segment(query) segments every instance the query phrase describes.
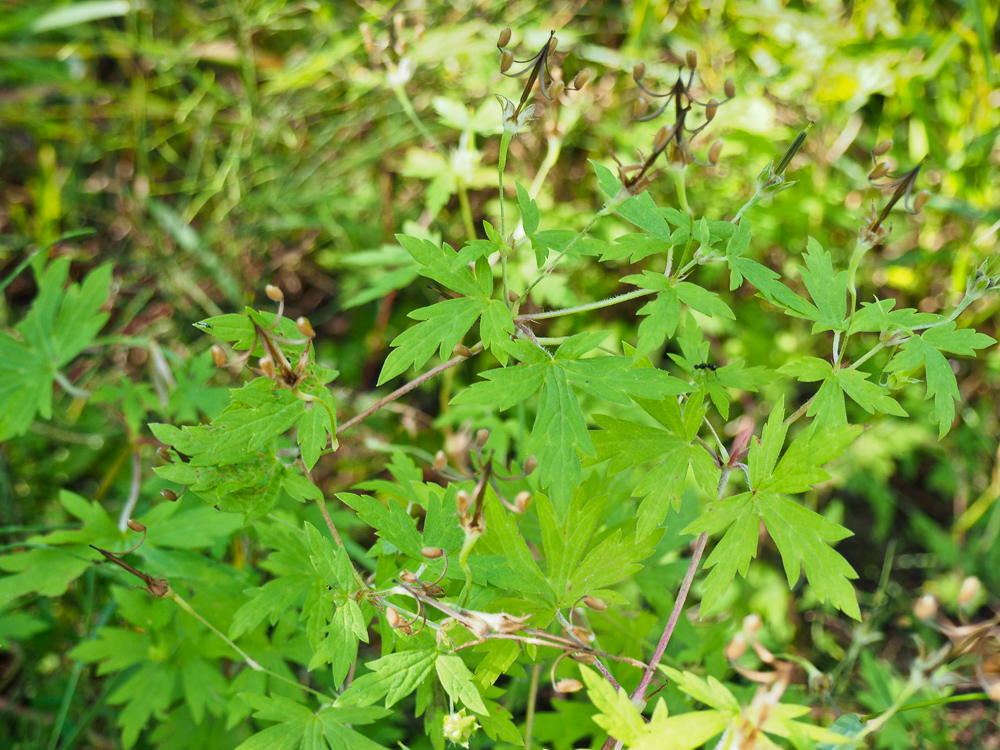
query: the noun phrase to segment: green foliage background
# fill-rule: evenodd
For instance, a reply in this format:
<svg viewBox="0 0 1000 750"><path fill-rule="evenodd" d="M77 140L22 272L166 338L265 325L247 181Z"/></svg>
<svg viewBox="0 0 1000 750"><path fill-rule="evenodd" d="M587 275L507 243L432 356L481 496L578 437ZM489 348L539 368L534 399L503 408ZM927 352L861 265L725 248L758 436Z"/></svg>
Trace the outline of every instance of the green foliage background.
<svg viewBox="0 0 1000 750"><path fill-rule="evenodd" d="M962 295L967 275L996 249L1000 206L1000 74L997 8L986 2L656 3L324 3L275 1L14 3L0 19L0 321L8 330L27 317L47 259L66 259L73 282L114 269L113 295L102 311L89 287L52 303L52 320L79 316L32 386L48 393L55 368L90 399L56 386L52 408L11 416L12 424L35 419L27 432L3 423L0 456L0 641L0 734L14 747L235 747L290 707L238 698L265 689L265 678L245 672L228 681L229 651L197 621L122 585L127 578L91 567L85 544L122 542L115 522L138 470L142 483L136 514L151 528L139 558L225 631L246 600L243 591L295 570L295 561L263 557L277 542L190 497L174 505L160 502L152 423L194 424L223 410L232 380L212 364L209 339L193 323L251 305L269 310L264 284L284 289L291 318L307 314L318 332L317 360L341 372L333 390L343 418L372 404L390 341L413 324L406 314L440 299L393 236L401 231L460 246L487 220L499 224L495 171L501 121L495 93L517 99L519 83L499 77L495 35L509 25L522 49L534 48L556 29L568 77L586 65L595 73L588 90L538 110L538 121L512 142L508 163L508 212L516 202L514 179L535 192L544 227L579 230L604 200L587 159L610 165L609 151L626 160L649 144L660 123L632 123L632 64L645 59L651 80L671 81L664 53L697 49L705 88L717 94L728 76L737 82L738 98L720 109L700 150L721 135L727 144L718 169L689 168L687 198L698 214L728 220L753 193L756 175L812 121L814 127L788 171L798 184L752 214L755 258L795 279L811 235L845 268L861 221L882 197L866 182L871 147L890 137L902 172L929 154L920 182L934 195L919 217L893 213L893 234L862 266L861 292L929 313L949 309ZM856 631L800 588L790 595L777 556L767 550L716 604L712 622L682 622L669 659L726 669L721 650L747 612L762 614L771 650L799 652L826 671L845 672L837 699L861 714L886 708L916 655L910 635L945 642L908 613L914 597L935 592L952 616L961 578L976 574L984 584L978 604L995 606L1000 588L1000 416L997 405L1000 359L995 346L977 360L956 360L961 393L956 425L941 442L921 384L894 394L912 419L879 419L833 467L833 481L806 496L809 505L856 533L837 548L856 569L865 625ZM313 473L328 498L368 481L392 477L417 479L436 451L468 438L468 422L493 429L490 446L505 453L523 428L524 413L505 412L489 423L475 405L448 405L449 395L479 379L471 364L430 382L358 427ZM690 496L646 567L617 588L632 605L607 613L599 630L604 649L647 655L673 605L696 503ZM739 290L727 298L736 320L701 320L714 360L777 369L793 354L821 357L806 321L791 319ZM996 735L995 706L971 703L913 711L894 718L873 742L879 747L977 747ZM623 291L618 279L646 267L625 257L615 264L571 264L539 285L537 298L554 308L576 305ZM586 702L550 693L540 696L534 740L554 749L602 740ZM386 39L393 13L402 13L415 73L404 85L425 132L408 118L385 70L366 55L360 23ZM410 707L394 713L368 707L328 720L384 745L430 746ZM270 668L294 680L310 660L303 633L283 622L254 631ZM611 311L552 321L543 334L556 338L598 327L634 343L642 299ZM360 509L328 503L353 560L374 565L366 551L375 541ZM959 325L999 338L995 295L963 312ZM522 728L530 675L515 666L502 703ZM813 391L768 385L762 397L797 409ZM325 528L318 510L289 503L282 519ZM623 478L609 524L636 515ZM674 186L664 177L649 189L659 205L675 205ZM632 229L611 217L594 229L607 242ZM732 435L742 417L766 420L749 401L733 404ZM268 701L299 700L299 691L274 681ZM672 343L651 353L657 363L680 350ZM895 554L891 576L881 579L888 548ZM99 331L101 348L75 349ZM736 693L748 700L753 686L736 680ZM20 404L32 394L0 391ZM381 651L361 644L366 662Z"/></svg>

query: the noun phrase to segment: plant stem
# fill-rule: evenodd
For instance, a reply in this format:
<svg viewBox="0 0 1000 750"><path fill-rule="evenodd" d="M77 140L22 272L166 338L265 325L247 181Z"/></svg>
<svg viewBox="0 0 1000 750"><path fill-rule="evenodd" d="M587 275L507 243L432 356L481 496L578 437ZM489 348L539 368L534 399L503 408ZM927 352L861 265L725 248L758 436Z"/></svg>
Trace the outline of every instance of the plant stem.
<svg viewBox="0 0 1000 750"><path fill-rule="evenodd" d="M526 711L525 730L524 750L531 750L533 726L538 688L539 680L541 669L541 663L536 663L533 668L529 690L528 702Z"/></svg>
<svg viewBox="0 0 1000 750"><path fill-rule="evenodd" d="M461 178L456 178L458 197L465 230L469 241L476 239L477 235L470 204L466 185Z"/></svg>
<svg viewBox="0 0 1000 750"><path fill-rule="evenodd" d="M539 313L521 315L515 319L515 323L546 319L604 308L627 301L655 294L654 290L639 289L635 291L610 297L602 300L577 306Z"/></svg>
<svg viewBox="0 0 1000 750"><path fill-rule="evenodd" d="M407 94L403 85L397 85L392 88L404 112L421 134L430 141L441 154L445 154L445 149L439 140L434 136L420 119L415 110Z"/></svg>
<svg viewBox="0 0 1000 750"><path fill-rule="evenodd" d="M118 527L121 532L125 532L129 520L135 508L140 495L141 477L141 458L138 450L134 449L132 453L132 476L129 495L121 511L118 523Z"/></svg>
<svg viewBox="0 0 1000 750"><path fill-rule="evenodd" d="M66 376L58 370L54 370L53 377L58 384L69 394L77 398L81 398L86 399L90 397L90 392L84 389L79 388L70 382Z"/></svg>

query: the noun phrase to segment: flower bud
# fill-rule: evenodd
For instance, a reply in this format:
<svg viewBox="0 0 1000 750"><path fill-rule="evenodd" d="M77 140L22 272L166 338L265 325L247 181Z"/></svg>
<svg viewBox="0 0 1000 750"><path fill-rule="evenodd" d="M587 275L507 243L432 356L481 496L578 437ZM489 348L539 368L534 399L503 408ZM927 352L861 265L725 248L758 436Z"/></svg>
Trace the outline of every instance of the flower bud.
<svg viewBox="0 0 1000 750"><path fill-rule="evenodd" d="M931 594L926 594L916 601L913 607L913 612L919 619L924 620L931 618L936 614L938 607L937 599Z"/></svg>
<svg viewBox="0 0 1000 750"><path fill-rule="evenodd" d="M592 665L596 662L596 658L593 653L585 652L578 652L570 654L570 658L580 663L587 665Z"/></svg>
<svg viewBox="0 0 1000 750"><path fill-rule="evenodd" d="M524 473L530 475L537 468L538 464L537 458L532 455L527 458L524 465Z"/></svg>
<svg viewBox="0 0 1000 750"><path fill-rule="evenodd" d="M634 65L633 71L633 75L634 81L638 83L642 80L644 76L646 71L646 67L643 62L639 62Z"/></svg>
<svg viewBox="0 0 1000 750"><path fill-rule="evenodd" d="M172 463L172 457L168 449L163 446L157 448L156 455L163 461L167 463Z"/></svg>
<svg viewBox="0 0 1000 750"><path fill-rule="evenodd" d="M481 448L484 447L489 438L490 434L488 430L484 428L477 431L476 438L476 442L477 446Z"/></svg>
<svg viewBox="0 0 1000 750"><path fill-rule="evenodd" d="M260 369L266 377L274 379L275 375L275 368L273 360L270 356L261 357L258 363Z"/></svg>
<svg viewBox="0 0 1000 750"><path fill-rule="evenodd" d="M267 285L265 289L266 295L273 301L277 302L283 300L284 296L282 290L278 287L274 285Z"/></svg>
<svg viewBox="0 0 1000 750"><path fill-rule="evenodd" d="M514 61L514 54L508 50L502 50L500 69L502 74L510 69Z"/></svg>
<svg viewBox="0 0 1000 750"><path fill-rule="evenodd" d="M444 553L444 549L437 547L424 547L421 551L422 556L428 559L437 559L441 557Z"/></svg>
<svg viewBox="0 0 1000 750"><path fill-rule="evenodd" d="M394 608L390 606L386 608L386 620L391 628L396 628L402 623L402 619Z"/></svg>
<svg viewBox="0 0 1000 750"><path fill-rule="evenodd" d="M301 316L296 321L296 325L300 334L305 337L311 339L315 337L316 333L308 318Z"/></svg>
<svg viewBox="0 0 1000 750"><path fill-rule="evenodd" d="M716 140L710 148L708 158L710 164L715 165L718 163L722 151L723 145L723 140Z"/></svg>
<svg viewBox="0 0 1000 750"><path fill-rule="evenodd" d="M518 493L515 498L514 505L518 513L524 513L529 506L532 498L532 493L526 490Z"/></svg>
<svg viewBox="0 0 1000 750"><path fill-rule="evenodd" d="M557 49L558 41L556 37L552 36L549 42L548 49L548 54L550 55L554 53Z"/></svg>
<svg viewBox="0 0 1000 750"><path fill-rule="evenodd" d="M128 519L127 524L128 528L135 532L140 533L145 532L147 527L143 524L133 519Z"/></svg>
<svg viewBox="0 0 1000 750"><path fill-rule="evenodd" d="M580 90L584 88L590 80L592 75L590 70L585 68L577 74L573 81L573 89Z"/></svg>
<svg viewBox="0 0 1000 750"><path fill-rule="evenodd" d="M433 462L433 469L436 471L440 471L447 466L448 461L446 453L442 450L438 450L435 455Z"/></svg>
<svg viewBox="0 0 1000 750"><path fill-rule="evenodd" d="M719 106L719 102L712 97L706 105L705 111L706 119L709 121L713 120L717 112Z"/></svg>
<svg viewBox="0 0 1000 750"><path fill-rule="evenodd" d="M509 27L505 27L500 33L499 38L497 43L497 47L501 49L505 48L509 43L511 39L512 35L511 29Z"/></svg>
<svg viewBox="0 0 1000 750"><path fill-rule="evenodd" d="M462 344L457 344L454 349L452 353L454 356L471 357L472 353L470 349Z"/></svg>
<svg viewBox="0 0 1000 750"><path fill-rule="evenodd" d="M736 633L725 649L724 654L727 659L731 661L737 660L746 652L748 645L748 640L744 632L741 631Z"/></svg>
<svg viewBox="0 0 1000 750"><path fill-rule="evenodd" d="M649 106L648 100L644 97L640 96L634 101L632 109L632 119L640 119L645 115L648 110Z"/></svg>
<svg viewBox="0 0 1000 750"><path fill-rule="evenodd" d="M213 345L211 349L211 353L214 364L218 367L222 367L226 365L227 361L227 358L225 353L221 346L217 345Z"/></svg>
<svg viewBox="0 0 1000 750"><path fill-rule="evenodd" d="M653 150L660 153L666 146L674 132L674 126L663 125L657 132L654 141Z"/></svg>
<svg viewBox="0 0 1000 750"><path fill-rule="evenodd" d="M973 601L980 591L981 585L979 579L975 576L968 576L962 582L958 597L958 603L960 607L967 607Z"/></svg>
<svg viewBox="0 0 1000 750"><path fill-rule="evenodd" d="M549 90L550 96L552 100L556 100L563 92L565 88L565 84L561 81L556 80L550 87Z"/></svg>
<svg viewBox="0 0 1000 750"><path fill-rule="evenodd" d="M919 212L926 204L930 198L930 192L926 189L920 191L915 197L913 205L915 212Z"/></svg>
<svg viewBox="0 0 1000 750"><path fill-rule="evenodd" d="M888 163L882 162L875 166L867 178L873 181L885 176L889 171Z"/></svg>
<svg viewBox="0 0 1000 750"><path fill-rule="evenodd" d="M554 687L557 692L562 693L574 693L580 691L583 687L582 683L578 680L571 678L566 678L557 682Z"/></svg>
<svg viewBox="0 0 1000 750"><path fill-rule="evenodd" d="M583 600L584 604L591 609L597 611L605 611L607 608L607 604L601 599L597 597L587 595Z"/></svg>
<svg viewBox="0 0 1000 750"><path fill-rule="evenodd" d="M688 50L685 57L687 67L691 70L696 70L698 63L698 58L696 50Z"/></svg>
<svg viewBox="0 0 1000 750"><path fill-rule="evenodd" d="M760 631L762 624L762 620L759 614L753 613L743 618L742 625L743 632L751 636L755 635Z"/></svg>
<svg viewBox="0 0 1000 750"><path fill-rule="evenodd" d="M469 494L466 490L459 490L456 495L456 505L459 513L465 513L468 509L471 502L471 498Z"/></svg>
<svg viewBox="0 0 1000 750"><path fill-rule="evenodd" d="M736 91L736 87L734 81L730 78L725 81L724 90L726 97L732 99L735 95Z"/></svg>
<svg viewBox="0 0 1000 750"><path fill-rule="evenodd" d="M173 491L169 489L165 489L160 491L160 495L167 501L174 502L178 499L178 495Z"/></svg>
<svg viewBox="0 0 1000 750"><path fill-rule="evenodd" d="M592 643L595 639L595 634L590 630L579 626L566 629L566 634L583 643Z"/></svg>
<svg viewBox="0 0 1000 750"><path fill-rule="evenodd" d="M872 150L872 155L876 157L883 156L891 150L893 146L893 141L891 139L880 142Z"/></svg>
<svg viewBox="0 0 1000 750"><path fill-rule="evenodd" d="M520 299L520 295L512 289L508 289L508 298L511 303L516 303Z"/></svg>

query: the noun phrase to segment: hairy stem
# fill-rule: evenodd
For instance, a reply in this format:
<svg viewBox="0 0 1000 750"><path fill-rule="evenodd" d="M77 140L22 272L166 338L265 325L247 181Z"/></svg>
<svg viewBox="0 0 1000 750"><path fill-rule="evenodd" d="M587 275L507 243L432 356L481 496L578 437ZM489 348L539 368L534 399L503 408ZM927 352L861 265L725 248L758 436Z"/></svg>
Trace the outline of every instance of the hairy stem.
<svg viewBox="0 0 1000 750"><path fill-rule="evenodd" d="M527 314L519 316L515 319L515 323L521 323L529 321L546 319L605 308L617 304L657 293L655 290L640 289L632 292L614 296L598 301L577 306L539 313Z"/></svg>
<svg viewBox="0 0 1000 750"><path fill-rule="evenodd" d="M526 711L525 726L524 750L531 750L532 744L532 736L537 696L541 668L541 664L537 663L533 667L529 689L528 702Z"/></svg>

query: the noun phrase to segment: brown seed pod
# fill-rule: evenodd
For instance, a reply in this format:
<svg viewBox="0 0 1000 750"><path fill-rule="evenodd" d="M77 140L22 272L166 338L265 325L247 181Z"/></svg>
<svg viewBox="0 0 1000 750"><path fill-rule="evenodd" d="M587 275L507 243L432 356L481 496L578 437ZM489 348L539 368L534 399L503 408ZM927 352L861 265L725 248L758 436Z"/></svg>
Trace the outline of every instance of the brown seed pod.
<svg viewBox="0 0 1000 750"><path fill-rule="evenodd" d="M178 498L178 495L173 491L169 489L165 489L160 491L160 495L165 499L171 502L175 502Z"/></svg>
<svg viewBox="0 0 1000 750"><path fill-rule="evenodd" d="M453 350L453 355L456 356L471 357L472 353L470 349L462 344L457 344Z"/></svg>
<svg viewBox="0 0 1000 750"><path fill-rule="evenodd" d="M217 367L221 367L225 366L227 362L227 358L225 353L221 346L217 345L213 345L211 349L211 353L213 361Z"/></svg>
<svg viewBox="0 0 1000 750"><path fill-rule="evenodd" d="M591 71L585 68L577 74L573 81L573 88L577 90L583 89L589 82L592 76Z"/></svg>
<svg viewBox="0 0 1000 750"><path fill-rule="evenodd" d="M399 575L400 579L407 583L413 584L417 582L417 578L412 572L403 570Z"/></svg>
<svg viewBox="0 0 1000 750"><path fill-rule="evenodd" d="M444 549L437 547L424 547L421 551L422 556L428 559L437 559L441 557L444 553Z"/></svg>
<svg viewBox="0 0 1000 750"><path fill-rule="evenodd" d="M640 96L634 101L632 109L632 119L639 119L643 117L648 110L649 106L648 100L644 97Z"/></svg>
<svg viewBox="0 0 1000 750"><path fill-rule="evenodd" d="M394 608L390 606L386 608L386 620L391 628L397 628L402 623L402 619Z"/></svg>
<svg viewBox="0 0 1000 750"><path fill-rule="evenodd" d="M435 455L432 466L435 471L440 471L447 466L448 461L446 453L442 450L438 450Z"/></svg>
<svg viewBox="0 0 1000 750"><path fill-rule="evenodd" d="M583 687L582 683L578 680L571 678L566 678L558 681L554 686L555 690L560 693L574 693L580 691Z"/></svg>
<svg viewBox="0 0 1000 750"><path fill-rule="evenodd" d="M733 79L730 78L725 81L724 87L724 91L727 98L734 98L736 91L736 87Z"/></svg>
<svg viewBox="0 0 1000 750"><path fill-rule="evenodd" d="M538 464L537 458L532 455L527 458L524 465L524 474L530 474L537 468Z"/></svg>
<svg viewBox="0 0 1000 750"><path fill-rule="evenodd" d="M549 42L548 49L548 54L551 55L556 51L558 44L557 36L552 36Z"/></svg>
<svg viewBox="0 0 1000 750"><path fill-rule="evenodd" d="M565 88L565 84L561 81L557 80L550 86L549 93L552 100L556 100L563 92Z"/></svg>
<svg viewBox="0 0 1000 750"><path fill-rule="evenodd" d="M919 212L926 204L930 198L931 194L928 190L921 190L916 196L913 203L914 211Z"/></svg>
<svg viewBox="0 0 1000 750"><path fill-rule="evenodd" d="M685 59L687 67L691 70L696 70L698 63L698 59L697 52L694 50L687 51Z"/></svg>
<svg viewBox="0 0 1000 750"><path fill-rule="evenodd" d="M884 155L890 151L894 145L892 140L888 139L877 144L872 150L872 156L879 157Z"/></svg>
<svg viewBox="0 0 1000 750"><path fill-rule="evenodd" d="M577 652L570 654L570 658L580 663L587 665L593 665L596 661L596 657L593 653L585 652Z"/></svg>
<svg viewBox="0 0 1000 750"><path fill-rule="evenodd" d="M654 139L654 143L653 147L655 152L661 152L666 146L674 132L673 126L664 125L658 130Z"/></svg>
<svg viewBox="0 0 1000 750"><path fill-rule="evenodd" d="M713 120L717 112L719 106L719 102L713 98L706 104L705 111L706 119L709 121Z"/></svg>
<svg viewBox="0 0 1000 750"><path fill-rule="evenodd" d="M508 50L502 50L500 69L501 73L507 72L511 67L514 61L514 54Z"/></svg>
<svg viewBox="0 0 1000 750"><path fill-rule="evenodd" d="M975 598L979 592L981 587L980 580L975 576L968 576L962 582L958 597L958 602L961 607L967 607Z"/></svg>
<svg viewBox="0 0 1000 750"><path fill-rule="evenodd" d="M733 661L737 660L747 651L748 645L748 641L746 635L741 631L736 633L726 648L724 654L727 659Z"/></svg>
<svg viewBox="0 0 1000 750"><path fill-rule="evenodd" d="M511 39L512 35L511 29L508 27L506 27L500 32L497 44L498 48L502 49L506 47L509 43Z"/></svg>
<svg viewBox="0 0 1000 750"><path fill-rule="evenodd" d="M607 604L601 599L597 597L587 595L583 600L584 604L589 608L596 611L605 611L607 608Z"/></svg>
<svg viewBox="0 0 1000 750"><path fill-rule="evenodd" d="M147 527L143 524L133 519L128 519L127 524L128 528L135 532L140 533L145 532Z"/></svg>
<svg viewBox="0 0 1000 750"><path fill-rule="evenodd" d="M172 463L172 457L168 449L163 446L157 448L156 455L163 461L167 463Z"/></svg>
<svg viewBox="0 0 1000 750"><path fill-rule="evenodd" d="M456 495L456 505L459 513L465 513L468 509L471 502L471 498L469 494L466 490L459 490Z"/></svg>
<svg viewBox="0 0 1000 750"><path fill-rule="evenodd" d="M296 321L296 325L300 334L305 337L311 339L315 337L316 335L314 328L308 318L301 316Z"/></svg>
<svg viewBox="0 0 1000 750"><path fill-rule="evenodd" d="M877 180L889 173L889 169L888 164L885 162L881 162L872 170L868 177L869 180Z"/></svg>
<svg viewBox="0 0 1000 750"><path fill-rule="evenodd" d="M710 164L715 165L717 164L721 155L723 147L723 140L716 140L710 148L708 158Z"/></svg>
<svg viewBox="0 0 1000 750"><path fill-rule="evenodd" d="M913 605L913 611L917 618L923 620L929 619L937 613L938 607L938 600L931 594L925 594Z"/></svg>
<svg viewBox="0 0 1000 750"><path fill-rule="evenodd" d="M743 632L752 636L757 634L760 630L762 626L762 619L758 613L752 613L743 618L742 625Z"/></svg>
<svg viewBox="0 0 1000 750"><path fill-rule="evenodd" d="M261 357L258 363L259 368L267 378L274 378L276 372L273 360L270 356Z"/></svg>
<svg viewBox="0 0 1000 750"><path fill-rule="evenodd" d="M477 446L481 448L484 447L488 440L490 435L489 430L484 428L477 431L476 440Z"/></svg>
<svg viewBox="0 0 1000 750"><path fill-rule="evenodd" d="M515 498L514 505L518 513L524 513L529 506L532 498L532 492L526 490L519 492Z"/></svg>
<svg viewBox="0 0 1000 750"><path fill-rule="evenodd" d="M278 287L274 285L267 285L265 289L266 295L273 301L282 301L284 297L282 290Z"/></svg>
<svg viewBox="0 0 1000 750"><path fill-rule="evenodd" d="M646 70L646 65L642 62L637 62L633 68L633 78L636 83L640 82L643 78L645 74Z"/></svg>

